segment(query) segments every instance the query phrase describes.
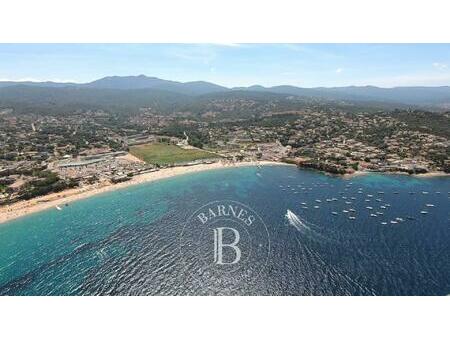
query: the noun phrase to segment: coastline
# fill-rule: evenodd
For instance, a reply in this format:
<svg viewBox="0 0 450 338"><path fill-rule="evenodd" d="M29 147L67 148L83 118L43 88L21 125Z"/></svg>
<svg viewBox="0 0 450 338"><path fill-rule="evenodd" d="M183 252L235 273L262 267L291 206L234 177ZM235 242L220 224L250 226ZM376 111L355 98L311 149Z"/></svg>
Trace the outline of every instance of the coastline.
<svg viewBox="0 0 450 338"><path fill-rule="evenodd" d="M422 174L417 174L411 175L414 177L423 178L440 177L450 177L450 173L440 172L431 172Z"/></svg>
<svg viewBox="0 0 450 338"><path fill-rule="evenodd" d="M407 176L415 178L424 178L445 177L450 177L450 173L441 172L441 171L422 173L424 174L410 174L405 172L399 171L358 171L353 174L348 174L351 178L351 176L355 176L367 174L372 174L395 175L400 175Z"/></svg>
<svg viewBox="0 0 450 338"><path fill-rule="evenodd" d="M410 174L405 172L399 171L369 171L359 170L352 173L341 174L335 174L320 170L315 169L311 169L322 173L326 175L335 176L340 177L344 179L350 179L355 177L368 175L372 174L393 175L399 175L408 176L414 178L427 178L446 177L450 177L450 174L448 173L437 171L439 172L431 172L420 174ZM299 169L305 169L304 167Z"/></svg>
<svg viewBox="0 0 450 338"><path fill-rule="evenodd" d="M151 182L181 175L211 170L227 168L263 165L274 165L289 166L296 165L291 163L270 161L250 162L240 162L232 164L226 164L221 161L209 164L201 164L193 166L184 166L161 169L161 170L140 175L135 176L127 181L114 184L109 182L104 182L87 186L70 189L60 192L37 197L30 200L22 201L10 205L0 206L0 225L15 219L37 212L51 208L55 208L79 200L88 198L98 194L112 191L124 188L133 185ZM450 177L450 174L439 172L432 172L424 174L418 174L412 175L402 172L378 172L382 174L401 175L406 175L417 178ZM351 174L337 175L344 179L350 179L359 176L371 174L376 172L362 171L356 171ZM323 171L318 171L328 175L332 175Z"/></svg>
<svg viewBox="0 0 450 338"><path fill-rule="evenodd" d="M70 189L60 192L37 197L30 200L22 201L13 204L0 207L0 224L37 212L56 207L82 199L88 198L95 195L120 189L133 185L155 181L176 176L210 170L214 170L232 167L241 167L263 165L292 165L283 162L263 161L258 162L240 162L233 164L225 164L221 162L217 162L210 164L202 164L190 166L167 168L157 171L132 177L129 181L114 184L108 182Z"/></svg>

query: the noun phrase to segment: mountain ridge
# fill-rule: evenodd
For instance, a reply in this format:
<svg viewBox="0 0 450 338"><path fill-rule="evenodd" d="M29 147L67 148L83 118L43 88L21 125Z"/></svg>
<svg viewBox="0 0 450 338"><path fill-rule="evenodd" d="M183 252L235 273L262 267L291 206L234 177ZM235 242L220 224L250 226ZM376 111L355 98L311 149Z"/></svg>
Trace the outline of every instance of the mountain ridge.
<svg viewBox="0 0 450 338"><path fill-rule="evenodd" d="M204 81L195 81L183 82L168 80L142 75L134 76L109 76L86 83L68 83L48 81L41 82L23 81L0 81L0 91L9 87L20 86L46 88L68 88L134 90L155 90L171 92L177 94L192 96L198 96L217 93L238 91L247 92L262 92L310 98L347 101L368 102L376 101L424 106L439 106L443 107L450 106L450 86L403 86L387 88L369 85L361 86L323 87L308 88L289 85L281 85L266 87L259 85L255 85L244 87L227 87Z"/></svg>

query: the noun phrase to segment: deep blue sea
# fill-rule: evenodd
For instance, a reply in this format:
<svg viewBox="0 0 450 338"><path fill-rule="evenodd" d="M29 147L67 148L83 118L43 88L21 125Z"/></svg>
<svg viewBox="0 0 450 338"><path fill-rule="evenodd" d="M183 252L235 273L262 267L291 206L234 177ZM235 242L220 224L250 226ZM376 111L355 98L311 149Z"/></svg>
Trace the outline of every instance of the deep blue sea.
<svg viewBox="0 0 450 338"><path fill-rule="evenodd" d="M187 175L129 187L71 203L60 211L53 209L34 214L0 225L0 295L446 295L450 294L450 178L417 178L400 175L372 174L345 179L288 166L230 168ZM251 258L239 263L242 267L220 276L206 272L195 255L182 257L180 237L188 219L198 209L212 201L235 201L247 206L265 223L267 233L256 227L241 241L243 256L250 248L245 247L261 242L259 235L270 238L270 252L253 248Z"/></svg>

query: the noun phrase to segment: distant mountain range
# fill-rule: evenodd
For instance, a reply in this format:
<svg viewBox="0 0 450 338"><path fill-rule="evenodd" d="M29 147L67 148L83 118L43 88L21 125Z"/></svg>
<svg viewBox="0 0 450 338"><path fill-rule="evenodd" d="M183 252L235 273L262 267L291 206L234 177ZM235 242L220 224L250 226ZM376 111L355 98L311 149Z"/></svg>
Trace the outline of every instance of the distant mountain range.
<svg viewBox="0 0 450 338"><path fill-rule="evenodd" d="M0 82L0 88L8 87L17 85L21 85L37 87L60 88L72 87L84 88L107 89L134 90L141 89L151 89L168 91L185 95L200 95L226 91L230 89L225 87L202 81L185 82L185 83L161 79L154 77L148 77L144 75L140 75L138 76L115 76L105 77L95 81L83 84L69 83L45 82L10 82Z"/></svg>
<svg viewBox="0 0 450 338"><path fill-rule="evenodd" d="M163 97L169 100L190 100L194 97L214 94L239 93L240 97L258 93L277 94L281 97L293 96L300 98L310 98L336 101L363 102L377 102L385 104L414 105L412 106L432 107L440 109L450 109L450 86L432 87L406 87L384 88L372 86L361 86L304 88L286 85L270 87L256 86L228 88L204 81L184 82L171 81L141 75L137 76L110 76L91 82L82 84L72 83L42 82L0 82L0 105L21 101L27 101L31 103L35 100L47 102L53 98L61 99L72 104L81 101L86 104L103 103L112 97L116 101L129 98L137 101L136 104L144 104L157 98Z"/></svg>

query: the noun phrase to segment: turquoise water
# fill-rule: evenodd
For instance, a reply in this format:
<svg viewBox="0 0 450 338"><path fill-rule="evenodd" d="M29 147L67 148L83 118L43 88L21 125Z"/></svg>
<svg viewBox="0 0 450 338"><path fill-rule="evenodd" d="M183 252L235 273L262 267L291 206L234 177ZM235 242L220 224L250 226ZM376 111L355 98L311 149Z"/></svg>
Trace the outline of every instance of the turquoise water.
<svg viewBox="0 0 450 338"><path fill-rule="evenodd" d="M126 188L72 203L61 211L54 209L34 214L0 225L0 295L203 295L207 294L258 295L440 295L450 294L450 180L446 178L414 178L406 176L376 174L344 179L284 166L266 166L260 169L254 167L234 168L191 174ZM238 275L228 280L206 279L200 284L189 273L188 269L198 269L195 262L180 260L179 237L186 219L201 206L215 200L234 200L249 206L263 219L269 231L271 246L269 261L262 266L255 257L248 269L260 269L259 282L246 282L244 276Z"/></svg>

